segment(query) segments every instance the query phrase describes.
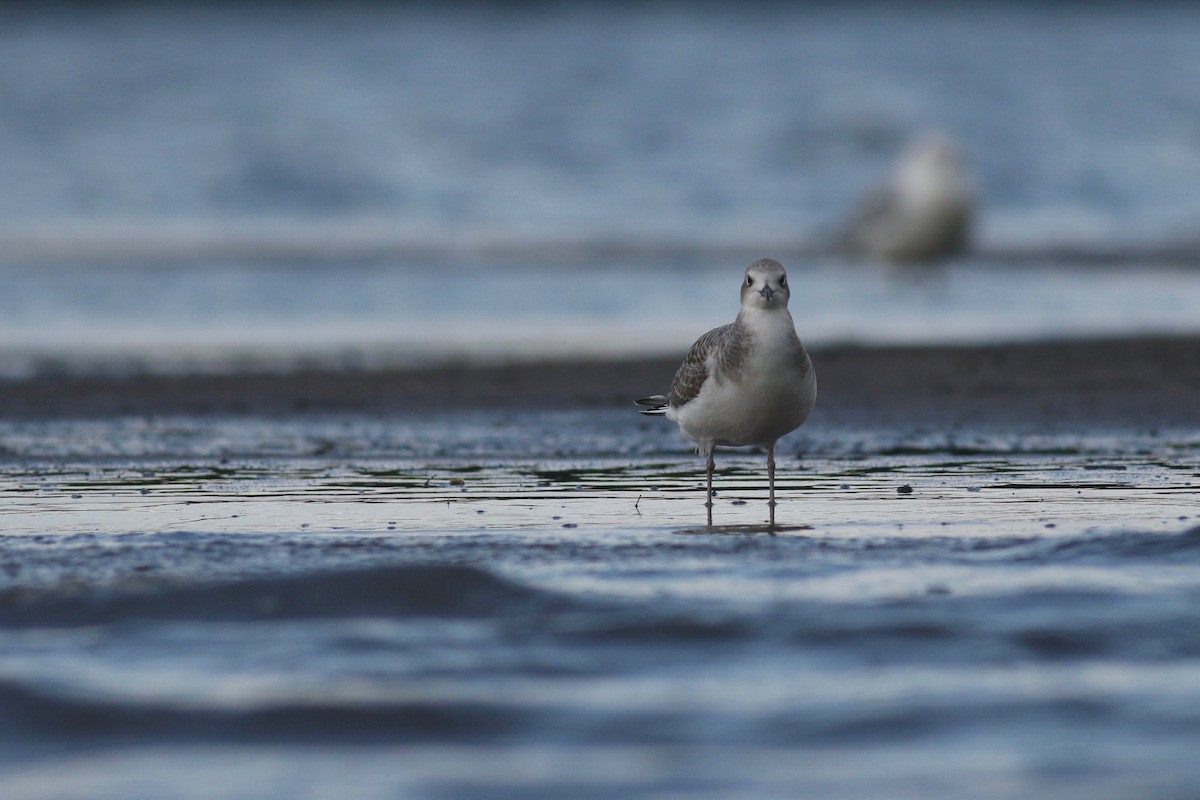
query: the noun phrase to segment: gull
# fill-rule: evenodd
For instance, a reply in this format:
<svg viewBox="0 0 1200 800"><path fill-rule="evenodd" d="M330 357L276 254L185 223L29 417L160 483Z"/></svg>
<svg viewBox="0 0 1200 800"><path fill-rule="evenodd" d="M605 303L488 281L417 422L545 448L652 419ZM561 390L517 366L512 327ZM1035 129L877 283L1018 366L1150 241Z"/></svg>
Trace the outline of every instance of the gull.
<svg viewBox="0 0 1200 800"><path fill-rule="evenodd" d="M790 292L784 267L776 260L765 258L754 261L747 267L741 286L741 308L734 322L708 331L693 344L673 379L669 395L655 395L635 401L646 415L663 416L677 423L682 433L695 442L706 459L707 485L706 503L708 526L712 525L712 489L715 446L758 446L766 448L769 485L770 528L775 528L775 442L804 423L815 405L817 387L814 367L795 330L793 319L787 308Z"/></svg>
<svg viewBox="0 0 1200 800"><path fill-rule="evenodd" d="M889 180L868 194L861 204L846 234L848 242L855 251L869 257L895 262L932 261L967 250L975 201L973 181L958 151L949 140L935 134L928 134L911 142L901 155Z"/></svg>

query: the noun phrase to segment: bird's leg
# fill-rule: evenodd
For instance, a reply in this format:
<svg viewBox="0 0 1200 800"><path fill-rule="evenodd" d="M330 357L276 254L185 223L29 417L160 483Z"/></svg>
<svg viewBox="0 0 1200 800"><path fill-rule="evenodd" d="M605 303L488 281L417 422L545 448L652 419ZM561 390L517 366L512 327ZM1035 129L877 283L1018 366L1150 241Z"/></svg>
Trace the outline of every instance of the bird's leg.
<svg viewBox="0 0 1200 800"><path fill-rule="evenodd" d="M707 520L707 526L712 527L712 511L713 503L712 499L713 491L713 482L714 460L713 449L710 448L707 455L706 471L707 475L706 498Z"/></svg>
<svg viewBox="0 0 1200 800"><path fill-rule="evenodd" d="M769 527L773 529L775 526L775 511L776 507L775 492L775 460L774 455L775 443L768 444L767 455L767 461L769 484Z"/></svg>

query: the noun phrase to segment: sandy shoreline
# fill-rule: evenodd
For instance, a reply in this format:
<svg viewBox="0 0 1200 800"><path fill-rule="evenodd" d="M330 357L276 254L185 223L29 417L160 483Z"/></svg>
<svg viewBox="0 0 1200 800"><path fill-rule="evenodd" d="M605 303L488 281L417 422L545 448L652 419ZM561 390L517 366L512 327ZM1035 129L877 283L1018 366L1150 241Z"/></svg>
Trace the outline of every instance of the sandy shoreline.
<svg viewBox="0 0 1200 800"><path fill-rule="evenodd" d="M846 422L920 420L941 424L1002 422L1119 424L1137 427L1200 425L1200 337L1148 337L1105 340L955 347L838 347L813 350L820 383L819 417ZM497 366L448 365L439 367L372 371L313 370L279 374L80 376L45 375L23 380L0 381L0 416L17 419L98 418L127 415L284 415L341 412L388 414L448 409L597 407L626 406L633 398L667 389L680 356L614 361L570 360Z"/></svg>

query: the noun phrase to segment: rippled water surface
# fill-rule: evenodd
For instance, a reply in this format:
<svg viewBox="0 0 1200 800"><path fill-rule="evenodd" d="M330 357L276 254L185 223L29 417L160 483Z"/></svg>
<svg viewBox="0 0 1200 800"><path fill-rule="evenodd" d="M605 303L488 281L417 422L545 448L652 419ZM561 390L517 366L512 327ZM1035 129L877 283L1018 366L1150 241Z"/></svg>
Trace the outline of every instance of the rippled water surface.
<svg viewBox="0 0 1200 800"><path fill-rule="evenodd" d="M762 454L732 451L719 457L714 529L703 527L702 464L667 428L624 412L454 412L410 418L315 417L288 421L180 418L145 421L6 423L0 430L0 763L7 797L251 796L256 797L725 797L1180 797L1200 779L1193 755L1200 742L1200 437L1195 430L930 431L825 426L787 439L780 460L780 530L767 531Z"/></svg>

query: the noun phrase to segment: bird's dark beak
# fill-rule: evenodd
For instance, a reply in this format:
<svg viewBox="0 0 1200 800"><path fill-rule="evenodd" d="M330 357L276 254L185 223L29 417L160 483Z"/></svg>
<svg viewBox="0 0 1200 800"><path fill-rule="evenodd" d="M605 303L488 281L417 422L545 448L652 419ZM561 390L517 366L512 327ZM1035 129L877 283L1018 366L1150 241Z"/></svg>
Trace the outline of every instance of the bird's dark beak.
<svg viewBox="0 0 1200 800"><path fill-rule="evenodd" d="M775 292L769 285L764 285L762 289L761 288L760 293L764 298L765 300L770 301L772 297Z"/></svg>

